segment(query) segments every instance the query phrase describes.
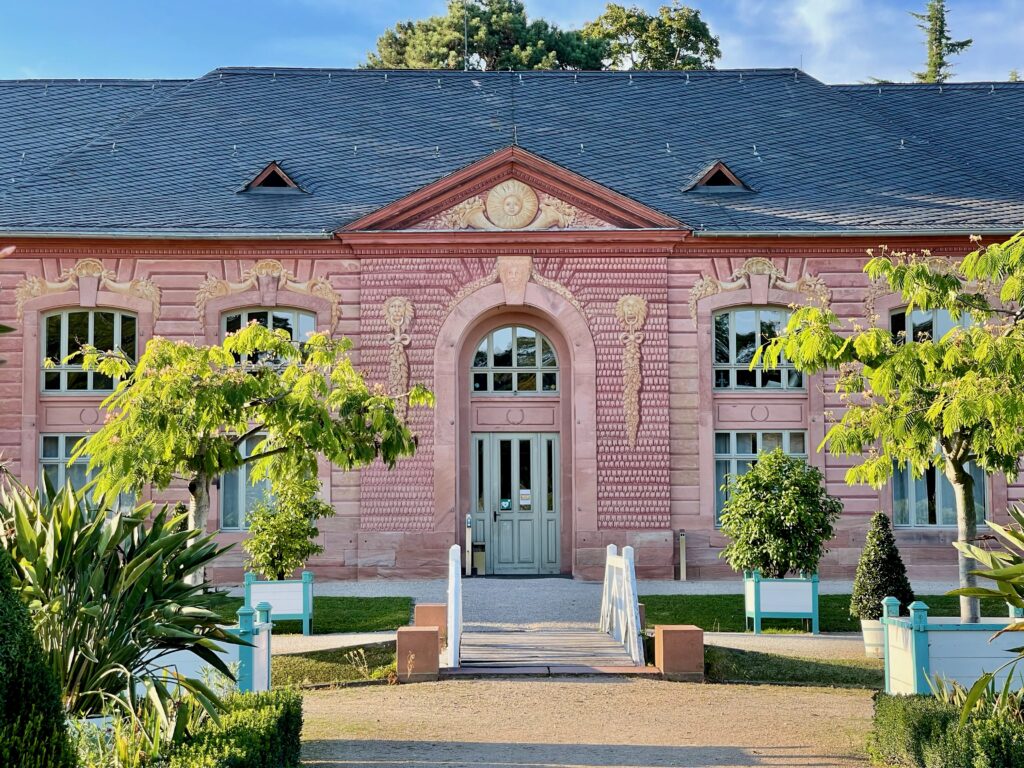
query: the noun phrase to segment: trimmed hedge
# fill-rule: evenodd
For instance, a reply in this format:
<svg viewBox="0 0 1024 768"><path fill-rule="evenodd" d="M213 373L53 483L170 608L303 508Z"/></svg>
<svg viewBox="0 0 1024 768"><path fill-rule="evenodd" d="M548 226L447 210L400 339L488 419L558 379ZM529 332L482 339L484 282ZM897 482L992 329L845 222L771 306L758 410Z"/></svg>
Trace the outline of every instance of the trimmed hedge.
<svg viewBox="0 0 1024 768"><path fill-rule="evenodd" d="M6 768L72 768L77 762L67 733L65 712L60 689L34 633L29 612L12 586L13 568L8 552L0 548L0 764Z"/></svg>
<svg viewBox="0 0 1024 768"><path fill-rule="evenodd" d="M175 748L169 758L168 768L297 768L300 764L302 713L302 698L298 692L287 688L261 693L234 694L223 700L227 711L221 714L219 724L210 721L206 727L185 743Z"/></svg>
<svg viewBox="0 0 1024 768"><path fill-rule="evenodd" d="M1024 725L1004 714L992 711L982 714L973 714L963 728L959 727L960 709L929 696L897 696L880 693L875 696L874 729L869 747L874 764L907 768L1024 768Z"/></svg>

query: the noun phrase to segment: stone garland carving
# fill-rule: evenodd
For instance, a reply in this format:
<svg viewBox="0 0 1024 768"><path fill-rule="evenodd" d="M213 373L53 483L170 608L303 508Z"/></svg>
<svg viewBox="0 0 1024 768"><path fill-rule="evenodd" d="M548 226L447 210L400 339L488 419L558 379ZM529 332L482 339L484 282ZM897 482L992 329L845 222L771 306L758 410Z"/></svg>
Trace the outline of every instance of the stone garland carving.
<svg viewBox="0 0 1024 768"><path fill-rule="evenodd" d="M244 292L251 289L260 289L261 277L265 281L276 281L276 289L317 297L326 300L331 306L330 329L334 330L340 317L339 298L327 279L320 277L304 282L297 281L291 273L277 260L267 259L258 261L252 268L243 272L241 281L233 282L211 276L202 282L197 292L196 307L201 318L205 312L206 304L212 299Z"/></svg>
<svg viewBox="0 0 1024 768"><path fill-rule="evenodd" d="M444 230L482 230L486 231L567 229L578 228L607 228L608 224L564 201L547 194L539 195L532 187L516 179L508 179L497 184L486 193L471 197L452 207L428 219L416 228Z"/></svg>
<svg viewBox="0 0 1024 768"><path fill-rule="evenodd" d="M387 300L383 306L384 320L390 331L387 340L390 348L388 378L388 394L397 399L395 403L395 415L404 422L407 414L408 400L405 396L409 387L410 368L406 348L410 343L410 337L407 332L414 315L413 305L406 297L396 296Z"/></svg>
<svg viewBox="0 0 1024 768"><path fill-rule="evenodd" d="M831 295L823 279L818 276L805 275L794 281L785 280L785 274L771 260L763 257L751 257L725 281L704 275L700 277L691 289L689 301L691 319L697 320L697 307L700 300L724 292L750 288L750 279L752 275L766 275L769 279L769 288L794 291L802 294L826 307L830 303Z"/></svg>
<svg viewBox="0 0 1024 768"><path fill-rule="evenodd" d="M16 312L19 322L23 319L25 303L31 299L42 296L63 293L79 287L82 279L92 279L96 288L119 294L144 300L152 304L154 321L159 320L161 297L161 292L158 286L150 280L144 278L127 281L116 281L116 272L105 268L100 260L92 258L79 260L73 267L63 271L54 282L38 276L29 276L19 282L15 290Z"/></svg>
<svg viewBox="0 0 1024 768"><path fill-rule="evenodd" d="M619 337L623 345L622 364L623 390L623 406L628 444L631 449L636 447L640 418L639 395L642 380L641 365L641 345L645 339L642 329L647 319L648 303L643 297L628 294L622 296L618 301L615 308L616 317L624 330Z"/></svg>

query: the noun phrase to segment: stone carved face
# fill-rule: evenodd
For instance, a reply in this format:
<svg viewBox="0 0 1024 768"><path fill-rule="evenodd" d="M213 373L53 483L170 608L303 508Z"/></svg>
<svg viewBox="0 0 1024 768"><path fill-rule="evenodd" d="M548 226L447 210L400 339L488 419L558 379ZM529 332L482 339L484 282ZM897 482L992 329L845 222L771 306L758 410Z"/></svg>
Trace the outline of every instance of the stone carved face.
<svg viewBox="0 0 1024 768"><path fill-rule="evenodd" d="M638 329L642 327L646 320L647 310L647 303L645 299L639 296L633 295L624 295L619 300L616 306L616 314L621 324L628 329Z"/></svg>
<svg viewBox="0 0 1024 768"><path fill-rule="evenodd" d="M539 200L534 190L526 184L515 179L510 179L497 185L488 192L485 202L485 207L488 219L496 226L503 229L520 229L530 224L535 217L539 208Z"/></svg>
<svg viewBox="0 0 1024 768"><path fill-rule="evenodd" d="M384 306L384 318L387 325L396 330L402 330L412 318L413 314L413 309L411 304L405 297L393 297L386 302Z"/></svg>

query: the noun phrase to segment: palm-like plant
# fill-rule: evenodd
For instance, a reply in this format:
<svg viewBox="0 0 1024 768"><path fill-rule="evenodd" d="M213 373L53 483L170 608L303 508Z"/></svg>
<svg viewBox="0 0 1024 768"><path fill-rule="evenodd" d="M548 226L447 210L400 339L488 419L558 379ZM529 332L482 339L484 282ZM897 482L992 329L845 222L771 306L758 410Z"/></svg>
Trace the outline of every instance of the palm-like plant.
<svg viewBox="0 0 1024 768"><path fill-rule="evenodd" d="M154 514L153 504L143 504L128 514L112 513L108 504L87 503L88 487L78 492L69 484L55 492L45 481L43 490L30 491L9 477L0 492L0 541L15 561L15 587L29 607L37 636L60 684L68 712L81 716L95 715L116 705L131 713L140 712L139 697L147 698L169 724L174 696L187 691L213 714L218 706L217 696L200 680L178 676L167 667L167 655L183 650L193 652L211 667L231 678L231 673L218 652L218 643L239 643L210 606L214 596L204 593L208 583L189 584L190 578L222 553L209 535L200 535L184 526L184 516L169 514L166 507Z"/></svg>

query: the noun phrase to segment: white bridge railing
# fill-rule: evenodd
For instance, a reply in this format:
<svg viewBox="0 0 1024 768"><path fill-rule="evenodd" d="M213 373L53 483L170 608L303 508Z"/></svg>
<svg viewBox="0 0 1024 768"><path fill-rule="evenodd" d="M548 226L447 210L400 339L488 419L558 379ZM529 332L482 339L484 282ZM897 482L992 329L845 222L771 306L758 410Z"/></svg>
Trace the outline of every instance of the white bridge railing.
<svg viewBox="0 0 1024 768"><path fill-rule="evenodd" d="M462 551L458 544L451 546L449 551L448 570L447 615L447 667L456 668L460 666L460 650L463 621L462 606L462 586L461 581Z"/></svg>
<svg viewBox="0 0 1024 768"><path fill-rule="evenodd" d="M645 663L643 644L641 634L639 607L633 548L629 546L624 547L621 555L617 555L617 547L613 544L607 546L606 564L599 629L621 643L635 664L642 667Z"/></svg>

